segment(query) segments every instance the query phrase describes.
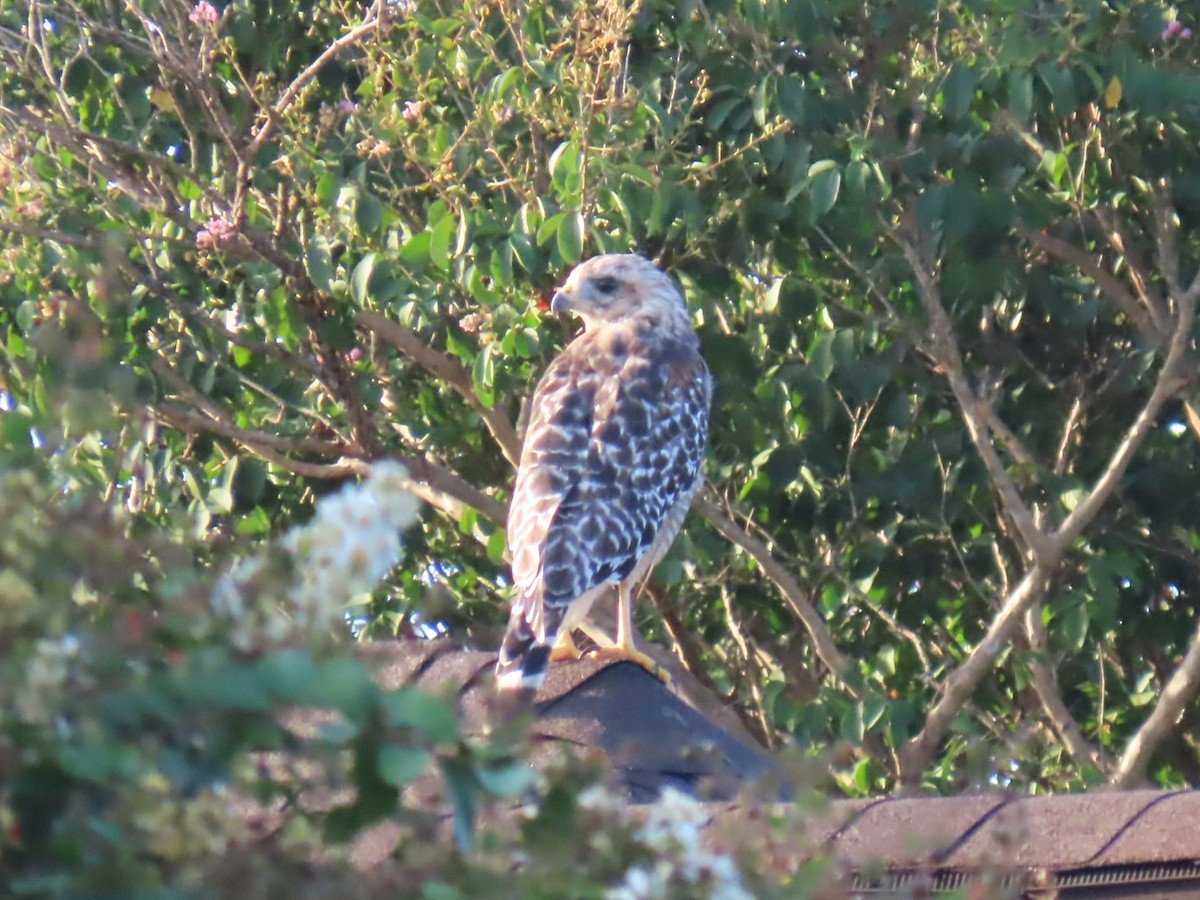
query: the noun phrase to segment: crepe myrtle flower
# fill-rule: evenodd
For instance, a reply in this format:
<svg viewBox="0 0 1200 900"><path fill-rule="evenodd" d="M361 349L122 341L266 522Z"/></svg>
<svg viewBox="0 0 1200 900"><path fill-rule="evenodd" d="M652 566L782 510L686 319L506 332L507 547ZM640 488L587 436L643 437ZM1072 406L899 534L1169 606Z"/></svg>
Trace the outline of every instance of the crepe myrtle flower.
<svg viewBox="0 0 1200 900"><path fill-rule="evenodd" d="M235 230L232 224L222 217L215 217L208 220L196 234L195 245L197 249L202 250L213 248L231 240Z"/></svg>
<svg viewBox="0 0 1200 900"><path fill-rule="evenodd" d="M1187 40L1193 36L1192 28L1184 27L1181 22L1177 20L1173 20L1167 24L1162 33L1162 40L1167 41L1174 39Z"/></svg>
<svg viewBox="0 0 1200 900"><path fill-rule="evenodd" d="M221 12L214 7L208 0L200 0L193 7L188 17L189 21L197 25L216 25L220 20L221 16Z"/></svg>
<svg viewBox="0 0 1200 900"><path fill-rule="evenodd" d="M216 582L212 597L213 607L234 621L233 642L241 649L286 641L289 637L330 631L340 624L348 602L373 590L403 557L402 531L417 520L418 502L410 491L407 470L397 462L386 460L373 464L364 480L319 500L312 521L289 531L274 545L273 552L285 555L291 573L279 583L271 598L279 603L262 603L256 593L272 570L267 553L243 560Z"/></svg>
<svg viewBox="0 0 1200 900"><path fill-rule="evenodd" d="M653 854L654 864L636 864L629 868L620 882L609 888L605 895L606 900L645 900L683 895L711 900L751 900L752 896L743 885L740 871L732 858L707 847L701 842L702 830L710 815L697 799L668 785L657 801L649 807L642 825L636 833L637 842Z"/></svg>

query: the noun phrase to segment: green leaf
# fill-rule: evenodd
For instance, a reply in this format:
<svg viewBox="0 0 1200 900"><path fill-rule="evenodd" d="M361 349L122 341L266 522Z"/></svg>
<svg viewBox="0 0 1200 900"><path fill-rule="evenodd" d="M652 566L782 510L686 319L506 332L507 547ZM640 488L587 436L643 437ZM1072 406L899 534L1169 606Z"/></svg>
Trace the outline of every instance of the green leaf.
<svg viewBox="0 0 1200 900"><path fill-rule="evenodd" d="M307 243L305 256L308 274L315 287L325 292L329 292L333 271L333 263L328 243L322 236L313 236Z"/></svg>
<svg viewBox="0 0 1200 900"><path fill-rule="evenodd" d="M355 267L352 273L350 281L351 296L358 305L364 305L368 297L368 290L371 277L375 268L376 254L372 252L363 257Z"/></svg>
<svg viewBox="0 0 1200 900"><path fill-rule="evenodd" d="M559 145L552 154L549 161L549 166L552 182L560 193L569 193L573 191L572 184L577 191L580 174L580 162L581 152L579 144L574 141L566 141Z"/></svg>
<svg viewBox="0 0 1200 900"><path fill-rule="evenodd" d="M1055 633L1061 638L1068 648L1076 652L1082 650L1087 636L1089 623L1088 611L1085 604L1081 602L1073 602L1060 614L1055 626Z"/></svg>
<svg viewBox="0 0 1200 900"><path fill-rule="evenodd" d="M543 246L551 240L557 233L566 214L561 212L547 218L538 228L536 234L536 241L539 246Z"/></svg>
<svg viewBox="0 0 1200 900"><path fill-rule="evenodd" d="M427 881L422 886L421 900L466 900L466 895L456 887L441 881Z"/></svg>
<svg viewBox="0 0 1200 900"><path fill-rule="evenodd" d="M399 788L414 780L425 772L433 761L433 755L424 749L389 744L379 748L377 763L379 775L387 784Z"/></svg>
<svg viewBox="0 0 1200 900"><path fill-rule="evenodd" d="M582 257L584 224L581 212L574 210L564 214L557 230L557 247L564 261L570 264L578 261Z"/></svg>
<svg viewBox="0 0 1200 900"><path fill-rule="evenodd" d="M944 111L950 119L960 119L969 112L974 99L977 77L972 67L965 63L960 62L953 65L943 85Z"/></svg>
<svg viewBox="0 0 1200 900"><path fill-rule="evenodd" d="M819 216L831 210L837 199L841 182L841 169L835 160L824 159L812 164L809 169L807 174L813 206Z"/></svg>
<svg viewBox="0 0 1200 900"><path fill-rule="evenodd" d="M360 233L368 237L374 234L382 223L384 208L383 203L374 195L365 191L358 196L355 207L355 214L356 224Z"/></svg>
<svg viewBox="0 0 1200 900"><path fill-rule="evenodd" d="M1033 100L1033 73L1023 70L1016 70L1010 74L1008 82L1009 95L1008 107L1013 116L1023 123L1032 116Z"/></svg>
<svg viewBox="0 0 1200 900"><path fill-rule="evenodd" d="M501 797L513 797L522 794L531 788L537 781L537 775L528 763L520 762L498 767L477 766L475 774L481 786L490 794Z"/></svg>
<svg viewBox="0 0 1200 900"><path fill-rule="evenodd" d="M340 711L353 721L360 721L365 717L371 707L372 698L378 693L378 688L362 663L356 660L335 658L324 661L320 666L317 677L313 681L309 701L312 706L330 706Z"/></svg>
<svg viewBox="0 0 1200 900"><path fill-rule="evenodd" d="M509 236L508 241L517 260L527 273L536 273L540 271L540 262L536 248L526 235L519 233L515 233Z"/></svg>
<svg viewBox="0 0 1200 900"><path fill-rule="evenodd" d="M386 723L393 726L404 725L415 728L433 742L450 743L458 740L459 730L456 712L452 704L446 700L429 692L411 687L406 687L396 691L386 692L379 698Z"/></svg>
<svg viewBox="0 0 1200 900"><path fill-rule="evenodd" d="M223 664L201 668L195 665L183 685L185 695L193 702L227 709L247 711L265 711L272 707L266 681L255 665L228 661Z"/></svg>
<svg viewBox="0 0 1200 900"><path fill-rule="evenodd" d="M435 265L444 270L449 268L452 257L452 246L457 233L458 223L454 213L447 213L433 228L430 233L429 253L431 259Z"/></svg>
<svg viewBox="0 0 1200 900"><path fill-rule="evenodd" d="M285 702L303 703L307 699L318 676L318 669L309 650L297 648L288 648L275 651L262 659L259 666L268 689L274 696Z"/></svg>
<svg viewBox="0 0 1200 900"><path fill-rule="evenodd" d="M431 258L431 233L427 230L416 233L401 246L399 252L401 259L411 264L423 263Z"/></svg>
<svg viewBox="0 0 1200 900"><path fill-rule="evenodd" d="M479 786L472 768L465 760L455 758L441 759L443 774L451 796L454 815L454 828L456 840L460 848L468 851L473 843Z"/></svg>
<svg viewBox="0 0 1200 900"><path fill-rule="evenodd" d="M498 565L502 563L507 545L506 538L506 533L504 529L498 529L489 536L487 544L487 554L490 561Z"/></svg>

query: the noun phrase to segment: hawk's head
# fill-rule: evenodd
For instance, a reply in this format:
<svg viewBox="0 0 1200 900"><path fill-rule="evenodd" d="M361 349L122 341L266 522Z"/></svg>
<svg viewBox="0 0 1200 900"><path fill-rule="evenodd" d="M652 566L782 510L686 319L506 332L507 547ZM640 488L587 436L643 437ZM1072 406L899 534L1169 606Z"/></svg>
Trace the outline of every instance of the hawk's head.
<svg viewBox="0 0 1200 900"><path fill-rule="evenodd" d="M551 310L555 313L569 312L582 318L587 331L601 324L612 323L632 316L659 313L665 324L677 322L681 317L684 324L688 323L687 307L676 283L647 259L633 254L608 254L591 258L576 267L551 299Z"/></svg>

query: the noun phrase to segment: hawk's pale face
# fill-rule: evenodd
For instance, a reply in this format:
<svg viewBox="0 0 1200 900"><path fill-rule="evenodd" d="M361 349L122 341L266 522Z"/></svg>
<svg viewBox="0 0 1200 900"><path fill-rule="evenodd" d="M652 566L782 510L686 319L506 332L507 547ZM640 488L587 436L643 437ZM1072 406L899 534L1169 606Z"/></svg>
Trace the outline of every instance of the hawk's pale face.
<svg viewBox="0 0 1200 900"><path fill-rule="evenodd" d="M555 313L569 312L583 319L585 330L638 315L658 313L663 316L673 318L687 315L686 305L673 281L649 261L634 254L609 254L590 259L576 267L553 297L551 307Z"/></svg>

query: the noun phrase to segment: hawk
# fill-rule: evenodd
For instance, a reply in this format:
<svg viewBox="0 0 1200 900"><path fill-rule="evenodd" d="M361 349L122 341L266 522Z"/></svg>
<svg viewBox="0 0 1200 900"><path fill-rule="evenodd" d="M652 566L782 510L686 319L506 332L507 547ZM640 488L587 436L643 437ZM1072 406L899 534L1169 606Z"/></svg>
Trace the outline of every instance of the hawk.
<svg viewBox="0 0 1200 900"><path fill-rule="evenodd" d="M648 260L633 254L611 254L591 258L575 268L551 300L552 313L572 312L583 321L584 331L554 359L535 389L507 524L516 594L496 669L499 688L538 688L557 640L571 653L570 631L582 625L592 602L612 584L618 588L617 640L602 640L604 654L631 659L654 671L656 666L633 647L632 591L661 559L679 531L700 482L712 387L683 295L674 281Z"/></svg>

